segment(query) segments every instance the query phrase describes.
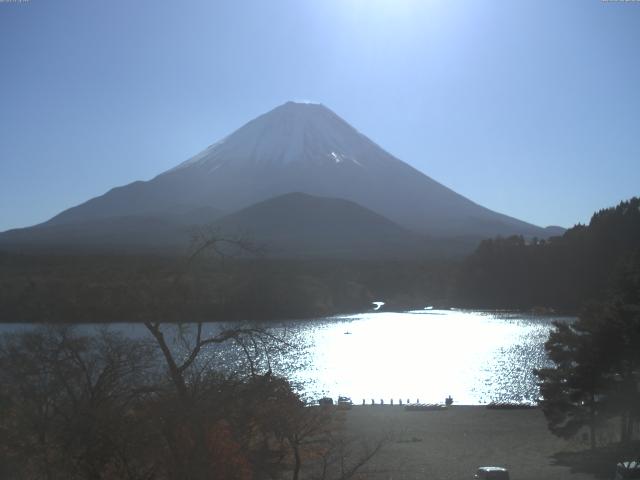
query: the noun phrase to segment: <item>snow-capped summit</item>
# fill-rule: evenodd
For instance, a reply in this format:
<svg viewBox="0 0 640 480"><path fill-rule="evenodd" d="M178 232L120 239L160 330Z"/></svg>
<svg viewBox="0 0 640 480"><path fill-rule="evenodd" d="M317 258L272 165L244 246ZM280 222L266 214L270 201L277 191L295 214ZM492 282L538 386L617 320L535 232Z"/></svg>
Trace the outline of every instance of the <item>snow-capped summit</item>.
<svg viewBox="0 0 640 480"><path fill-rule="evenodd" d="M134 183L113 189L105 194L64 212L50 220L48 224L61 224L110 217L169 213L175 215L206 207L229 213L276 196L293 192L349 200L369 209L410 230L437 236L472 236L479 237L514 234L546 236L544 229L489 210L456 193L385 151L329 109L321 104L288 102L256 118L188 160L148 181Z"/></svg>
<svg viewBox="0 0 640 480"><path fill-rule="evenodd" d="M331 163L351 163L363 167L367 160L368 152L378 147L330 110L321 104L288 102L251 121L230 135L177 166L173 171L198 164L212 172L229 162L257 165L263 164L277 166L298 162Z"/></svg>

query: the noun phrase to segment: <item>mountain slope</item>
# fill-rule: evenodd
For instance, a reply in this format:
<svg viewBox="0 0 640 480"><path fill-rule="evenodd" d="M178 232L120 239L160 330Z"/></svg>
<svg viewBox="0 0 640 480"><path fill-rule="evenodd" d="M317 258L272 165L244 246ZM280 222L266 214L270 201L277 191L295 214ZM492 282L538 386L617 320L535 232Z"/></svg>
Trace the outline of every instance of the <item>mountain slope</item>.
<svg viewBox="0 0 640 480"><path fill-rule="evenodd" d="M153 211L179 211L206 206L232 212L272 197L292 192L301 192L317 196L341 198L355 202L406 228L429 235L482 237L515 234L543 237L548 236L544 229L492 211L474 203L437 182L385 151L324 106L289 102L251 121L227 137L187 161L149 181L137 182L115 189L61 213L46 223L56 225L116 216L143 215Z"/></svg>
<svg viewBox="0 0 640 480"><path fill-rule="evenodd" d="M33 227L10 230L0 234L0 248L15 251L58 251L81 252L158 252L156 253L183 251L189 247L192 229L196 226L211 223L222 216L221 212L208 206L180 213L151 213L147 215L132 215L85 219L66 223L56 223L50 222Z"/></svg>

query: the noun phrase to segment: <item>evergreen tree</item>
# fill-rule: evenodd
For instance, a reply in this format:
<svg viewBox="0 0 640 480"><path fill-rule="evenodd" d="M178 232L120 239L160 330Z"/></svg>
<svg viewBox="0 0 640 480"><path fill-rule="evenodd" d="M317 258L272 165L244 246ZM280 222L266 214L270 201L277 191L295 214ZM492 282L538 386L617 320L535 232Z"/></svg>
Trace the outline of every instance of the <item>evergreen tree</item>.
<svg viewBox="0 0 640 480"><path fill-rule="evenodd" d="M548 356L556 366L535 371L540 380L541 405L550 429L554 434L566 438L572 437L586 426L590 432L591 447L595 449L597 428L603 421L614 417L620 419L620 441L625 442L631 440L634 425L640 418L640 393L638 389L640 382L640 251L630 255L616 288L605 303L591 305L585 309L578 321L572 324L557 322L545 346Z"/></svg>
<svg viewBox="0 0 640 480"><path fill-rule="evenodd" d="M556 367L536 370L536 373L541 381L540 390L542 399L540 403L552 433L563 438L573 438L584 426L589 429L591 447L596 448L596 430L604 419L604 397L607 390L607 379L603 353L597 341L598 335L595 331L598 327L591 322L579 321L574 324L555 322L555 328L545 345L546 352Z"/></svg>

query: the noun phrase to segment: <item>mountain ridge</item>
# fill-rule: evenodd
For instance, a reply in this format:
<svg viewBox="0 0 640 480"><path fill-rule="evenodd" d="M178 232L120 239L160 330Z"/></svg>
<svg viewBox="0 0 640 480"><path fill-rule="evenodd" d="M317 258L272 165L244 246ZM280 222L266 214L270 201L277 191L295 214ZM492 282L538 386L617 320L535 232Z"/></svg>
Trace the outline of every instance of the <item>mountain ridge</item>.
<svg viewBox="0 0 640 480"><path fill-rule="evenodd" d="M325 198L336 198L352 202L385 218L402 228L424 236L444 238L461 237L480 239L499 235L506 236L513 234L543 238L557 233L557 229L545 229L488 209L455 192L386 151L324 105L287 102L257 117L187 160L147 181L138 181L111 189L106 193L60 213L46 222L34 227L70 225L126 217L153 217L158 218L187 216L202 208L230 214L269 199L294 192Z"/></svg>

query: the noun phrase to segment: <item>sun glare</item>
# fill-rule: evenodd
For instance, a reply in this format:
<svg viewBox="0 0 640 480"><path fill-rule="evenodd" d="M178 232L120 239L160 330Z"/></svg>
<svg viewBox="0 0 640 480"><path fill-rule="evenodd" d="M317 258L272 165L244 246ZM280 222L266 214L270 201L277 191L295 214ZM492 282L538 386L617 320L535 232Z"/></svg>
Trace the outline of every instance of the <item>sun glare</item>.
<svg viewBox="0 0 640 480"><path fill-rule="evenodd" d="M394 15L408 13L422 7L427 2L423 2L416 0L351 0L350 2L354 8L362 12L370 12L380 14L389 14Z"/></svg>
<svg viewBox="0 0 640 480"><path fill-rule="evenodd" d="M443 11L439 1L399 0L349 0L339 3L335 8L349 23L349 28L354 29L367 42L374 42L369 44L365 43L360 47L365 49L369 46L375 45L375 39L382 39L389 46L396 43L396 39L410 39L415 42L415 36L431 30L437 25L439 29L441 24L444 20L442 16Z"/></svg>

